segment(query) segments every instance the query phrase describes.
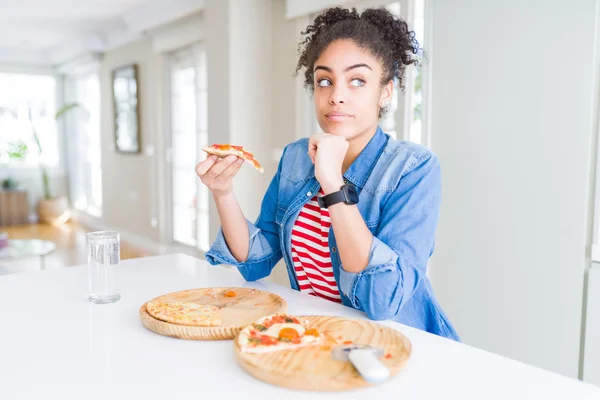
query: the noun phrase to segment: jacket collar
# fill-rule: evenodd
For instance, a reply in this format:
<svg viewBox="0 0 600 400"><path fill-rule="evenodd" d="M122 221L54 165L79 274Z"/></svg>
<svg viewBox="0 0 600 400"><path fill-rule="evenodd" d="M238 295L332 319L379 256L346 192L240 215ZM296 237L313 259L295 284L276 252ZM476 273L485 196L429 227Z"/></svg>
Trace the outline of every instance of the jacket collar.
<svg viewBox="0 0 600 400"><path fill-rule="evenodd" d="M356 159L348 169L344 175L344 179L349 182L362 189L364 186L371 172L375 166L381 154L385 148L389 139L387 135L383 133L379 125L374 135Z"/></svg>

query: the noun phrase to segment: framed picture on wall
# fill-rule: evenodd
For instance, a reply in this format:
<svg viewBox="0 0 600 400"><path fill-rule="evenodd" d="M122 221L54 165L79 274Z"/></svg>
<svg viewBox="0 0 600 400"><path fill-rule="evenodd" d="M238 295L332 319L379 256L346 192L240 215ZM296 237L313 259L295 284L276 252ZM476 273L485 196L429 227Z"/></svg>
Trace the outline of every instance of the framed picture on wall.
<svg viewBox="0 0 600 400"><path fill-rule="evenodd" d="M115 145L116 151L123 153L139 153L141 148L140 143L140 133L139 98L138 69L136 64L132 64L114 69L112 75L112 84L114 111Z"/></svg>

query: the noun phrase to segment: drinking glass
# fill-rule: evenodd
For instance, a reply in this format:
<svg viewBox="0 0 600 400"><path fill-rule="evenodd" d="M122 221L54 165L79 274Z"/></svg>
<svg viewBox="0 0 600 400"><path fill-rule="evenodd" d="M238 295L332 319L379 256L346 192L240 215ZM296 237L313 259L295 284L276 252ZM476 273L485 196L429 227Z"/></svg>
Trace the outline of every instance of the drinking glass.
<svg viewBox="0 0 600 400"><path fill-rule="evenodd" d="M87 242L88 276L89 276L89 299L92 303L101 304L112 303L118 301L121 297L117 277L120 259L120 237L118 232L104 231L99 231L86 234Z"/></svg>

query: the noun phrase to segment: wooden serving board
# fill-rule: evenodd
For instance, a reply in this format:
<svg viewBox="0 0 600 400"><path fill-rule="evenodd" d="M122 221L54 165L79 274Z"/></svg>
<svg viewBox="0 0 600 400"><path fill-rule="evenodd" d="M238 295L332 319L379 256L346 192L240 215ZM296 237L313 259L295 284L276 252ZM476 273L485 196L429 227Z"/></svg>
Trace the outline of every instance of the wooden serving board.
<svg viewBox="0 0 600 400"><path fill-rule="evenodd" d="M262 317L273 314L283 312L287 309L287 302L276 294L256 289L236 287L215 287L194 289L177 292L161 296L157 299L169 301L192 302L201 305L214 305L218 307L222 322L221 326L211 327L187 326L166 322L155 318L149 314L146 308L146 303L139 309L140 317L144 326L155 333L172 337L193 340L223 340L232 339L247 325ZM230 290L236 293L236 297L227 297L223 294Z"/></svg>
<svg viewBox="0 0 600 400"><path fill-rule="evenodd" d="M340 391L372 386L362 378L349 361L345 362L334 360L331 354L334 347L348 341L358 344L384 348L384 356L379 360L390 369L390 380L402 370L410 356L412 347L408 339L398 331L370 321L347 319L339 317L319 316L298 317L307 328L314 328L326 335L326 342L320 345L260 354L253 354L242 352L236 339L235 350L238 362L242 368L255 377L271 384L295 389L325 391Z"/></svg>

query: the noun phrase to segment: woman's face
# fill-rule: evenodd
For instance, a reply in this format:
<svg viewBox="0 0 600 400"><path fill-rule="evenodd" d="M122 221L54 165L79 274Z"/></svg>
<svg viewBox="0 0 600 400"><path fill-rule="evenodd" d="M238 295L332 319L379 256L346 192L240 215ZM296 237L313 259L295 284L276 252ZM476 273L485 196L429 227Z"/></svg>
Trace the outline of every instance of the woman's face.
<svg viewBox="0 0 600 400"><path fill-rule="evenodd" d="M378 123L379 108L385 106L391 99L393 85L391 81L382 88L381 81L383 73L381 63L368 51L357 46L351 39L335 40L326 48L315 62L314 67L314 97L315 109L319 125L325 133L343 136L349 141L373 133Z"/></svg>

